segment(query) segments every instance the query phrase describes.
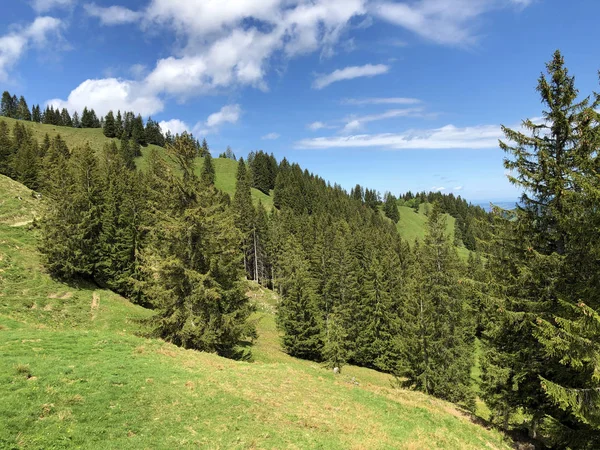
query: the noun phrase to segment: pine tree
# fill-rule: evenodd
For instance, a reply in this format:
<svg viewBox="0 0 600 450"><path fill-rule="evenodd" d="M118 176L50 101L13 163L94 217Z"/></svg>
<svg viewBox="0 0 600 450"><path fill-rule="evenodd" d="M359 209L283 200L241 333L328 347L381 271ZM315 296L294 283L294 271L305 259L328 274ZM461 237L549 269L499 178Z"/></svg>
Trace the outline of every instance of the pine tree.
<svg viewBox="0 0 600 450"><path fill-rule="evenodd" d="M439 206L435 204L428 218L428 230L423 245L415 248L417 263L413 277L413 292L405 303L401 345L403 356L398 373L406 378L403 384L449 401L465 404L469 407L474 407L474 395L471 389L470 371L473 364L474 340L474 323L470 320L469 307L465 300L464 293L459 276L460 263L458 257L445 232L447 222L439 210Z"/></svg>
<svg viewBox="0 0 600 450"><path fill-rule="evenodd" d="M146 136L144 127L143 118L139 115L133 119L132 124L131 139L136 142L140 145L145 147L147 144Z"/></svg>
<svg viewBox="0 0 600 450"><path fill-rule="evenodd" d="M391 219L394 223L398 223L400 217L397 203L397 199L389 192L387 192L384 197L384 212L386 216Z"/></svg>
<svg viewBox="0 0 600 450"><path fill-rule="evenodd" d="M146 204L142 180L139 174L130 170L115 143L111 142L104 147L101 158L100 171L103 183L102 215L101 219L102 225L98 240L98 247L95 279L98 283L139 302L141 298L136 298L137 293L135 279L137 275L142 236L142 225L146 216Z"/></svg>
<svg viewBox="0 0 600 450"><path fill-rule="evenodd" d="M30 121L32 120L31 112L24 97L22 96L21 96L18 103L16 110L16 118L21 120Z"/></svg>
<svg viewBox="0 0 600 450"><path fill-rule="evenodd" d="M67 109L63 108L61 111L61 125L64 126L69 127L73 127L73 121Z"/></svg>
<svg viewBox="0 0 600 450"><path fill-rule="evenodd" d="M512 220L507 220L504 213L497 213L498 231L495 237L497 245L492 246L490 265L497 281L493 295L498 311L485 335L486 353L483 377L485 399L495 407L497 415L507 416L519 408L531 416L529 431L534 438L539 438L538 429L543 428L542 438L557 447L596 448L600 443L600 370L598 272L599 266L595 255L600 246L600 242L590 230L598 224L597 196L600 191L597 172L597 149L600 144L597 111L600 99L577 101L578 92L558 50L547 65L547 73L540 76L537 89L545 106L544 123L537 124L528 119L522 123L526 133L502 127L507 140L499 144L508 155L504 166L515 174L508 179L525 192Z"/></svg>
<svg viewBox="0 0 600 450"><path fill-rule="evenodd" d="M10 134L9 127L4 120L0 120L0 174L8 176L12 176L12 169L13 165L12 161L15 151L15 147L11 138Z"/></svg>
<svg viewBox="0 0 600 450"><path fill-rule="evenodd" d="M75 128L80 128L82 127L78 112L76 110L73 114L72 119L72 126Z"/></svg>
<svg viewBox="0 0 600 450"><path fill-rule="evenodd" d="M0 106L0 115L11 118L14 118L15 111L17 106L13 103L13 98L8 91L4 91L2 95Z"/></svg>
<svg viewBox="0 0 600 450"><path fill-rule="evenodd" d="M115 128L114 126L115 133L115 137L120 138L122 137L123 131L123 121L120 110L118 110L115 120Z"/></svg>
<svg viewBox="0 0 600 450"><path fill-rule="evenodd" d="M46 193L51 200L41 222L41 244L40 249L43 254L45 266L52 275L60 278L67 279L79 276L92 279L95 274L99 235L101 228L101 182L95 153L88 144L82 147L75 147L69 160L51 148L46 160L52 155L54 170L50 171L50 176L46 183Z"/></svg>
<svg viewBox="0 0 600 450"><path fill-rule="evenodd" d="M322 357L323 344L314 289L311 281L308 264L304 256L300 245L292 234L286 241L283 252L287 256L280 262L282 298L279 305L277 319L279 327L283 332L282 343L286 352L293 356L306 359L320 361Z"/></svg>
<svg viewBox="0 0 600 450"><path fill-rule="evenodd" d="M32 121L36 123L41 123L42 121L40 106L39 105L35 105L32 110Z"/></svg>
<svg viewBox="0 0 600 450"><path fill-rule="evenodd" d="M246 321L253 309L244 293L238 248L240 236L233 223L233 216L221 201L222 196L212 187L203 186L195 173L196 145L189 136L184 135L175 139L175 144L167 148L168 155L177 165L181 175L175 176L158 158L149 171L153 174L170 174L166 181L162 178L151 181L150 186L158 186L161 192L153 191L159 203L169 207L164 210L155 210L155 224L150 233L150 246L146 249L144 257L146 276L145 292L153 301L158 311L155 321L157 334L164 339L184 347L218 353L225 356L236 356L236 347L241 340L255 337L254 327Z"/></svg>
<svg viewBox="0 0 600 450"><path fill-rule="evenodd" d="M38 155L39 151L37 141L28 135L25 140L20 145L16 153L12 162L12 174L17 180L32 190L36 190L39 188L38 177L39 162Z"/></svg>
<svg viewBox="0 0 600 450"><path fill-rule="evenodd" d="M104 136L108 137L109 138L113 138L117 136L116 132L115 119L112 110L107 113L107 114L105 118L103 132Z"/></svg>
<svg viewBox="0 0 600 450"><path fill-rule="evenodd" d="M253 247L252 241L254 231L255 213L252 201L250 183L250 176L248 172L243 158L239 159L236 178L236 188L233 199L232 208L234 214L236 227L240 230L242 236L241 245L244 267L248 276L254 279L254 268L252 251Z"/></svg>
<svg viewBox="0 0 600 450"><path fill-rule="evenodd" d="M214 185L215 179L215 169L210 152L207 152L203 159L203 163L201 175L201 180L204 184L209 185Z"/></svg>

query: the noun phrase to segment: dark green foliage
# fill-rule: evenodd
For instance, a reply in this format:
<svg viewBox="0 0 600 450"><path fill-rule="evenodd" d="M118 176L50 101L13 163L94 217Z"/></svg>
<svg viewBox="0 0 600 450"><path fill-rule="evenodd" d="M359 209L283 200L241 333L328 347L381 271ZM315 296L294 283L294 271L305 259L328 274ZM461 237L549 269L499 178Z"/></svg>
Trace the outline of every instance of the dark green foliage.
<svg viewBox="0 0 600 450"><path fill-rule="evenodd" d="M281 261L280 269L282 277L281 289L282 299L279 305L278 316L278 322L284 333L282 340L283 347L289 355L312 360L320 360L322 356L322 339L321 328L318 318L319 314L316 305L316 298L306 261L302 254L302 249L292 235L286 242L284 250L286 258Z"/></svg>
<svg viewBox="0 0 600 450"><path fill-rule="evenodd" d="M19 100L18 104L16 108L16 113L15 118L21 120L27 121L31 121L32 119L31 111L30 111L26 101L24 97L22 95Z"/></svg>
<svg viewBox="0 0 600 450"><path fill-rule="evenodd" d="M39 151L37 141L31 137L29 135L20 145L12 161L12 173L16 180L33 190L39 189L38 173L39 169Z"/></svg>
<svg viewBox="0 0 600 450"><path fill-rule="evenodd" d="M537 89L545 107L543 124L523 121L524 133L503 127L507 140L500 145L508 154L504 165L514 173L508 178L524 191L521 201L522 205L510 217L498 210L496 216L496 234L490 250L490 267L496 281L492 295L496 306L484 340L487 349L484 367L484 395L499 418L505 418L520 408L529 415L529 431L532 436L560 448L597 448L600 443L600 362L599 293L597 252L600 246L595 230L599 223L597 201L600 188L597 172L597 150L600 145L597 110L600 102L597 96L579 101L573 77L568 74L562 55L557 51L547 66L547 73L540 76Z"/></svg>
<svg viewBox="0 0 600 450"><path fill-rule="evenodd" d="M101 126L100 121L97 116L93 109L89 109L85 107L82 114L81 119L81 128L100 128Z"/></svg>
<svg viewBox="0 0 600 450"><path fill-rule="evenodd" d="M63 108L61 111L61 125L64 126L69 127L73 127L73 122L71 117L67 109Z"/></svg>
<svg viewBox="0 0 600 450"><path fill-rule="evenodd" d="M115 118L112 110L107 113L104 122L103 134L107 137L110 138L113 138L117 136L115 121Z"/></svg>
<svg viewBox="0 0 600 450"><path fill-rule="evenodd" d="M101 228L98 238L97 261L94 277L97 282L115 291L136 301L141 303L140 293L135 282L138 277L139 254L142 246L142 231L143 225L146 221L147 205L142 177L129 166L114 142L105 146L100 159L100 173L102 178L103 188Z"/></svg>
<svg viewBox="0 0 600 450"><path fill-rule="evenodd" d="M77 111L76 110L73 114L72 119L72 126L75 128L81 128L81 123L79 115Z"/></svg>
<svg viewBox="0 0 600 450"><path fill-rule="evenodd" d="M253 243L255 224L255 212L252 201L251 192L250 177L244 159L240 158L238 165L236 179L236 188L232 204L232 208L234 215L235 224L241 235L241 252L243 256L244 267L248 276L252 278L256 279L257 275L253 262Z"/></svg>
<svg viewBox="0 0 600 450"><path fill-rule="evenodd" d="M16 102L14 102L13 98L8 91L4 91L2 95L0 106L0 115L11 118L15 118L16 114L17 106Z"/></svg>
<svg viewBox="0 0 600 450"><path fill-rule="evenodd" d="M146 141L148 144L152 144L163 147L165 146L165 139L161 131L159 124L151 118L149 118L146 123L145 132Z"/></svg>
<svg viewBox="0 0 600 450"><path fill-rule="evenodd" d="M400 216L397 203L397 199L389 192L387 192L384 197L384 204L383 208L385 215L389 218L395 223L396 223L400 220Z"/></svg>
<svg viewBox="0 0 600 450"><path fill-rule="evenodd" d="M92 278L95 272L96 258L98 247L98 239L101 229L101 204L102 188L97 159L92 149L87 145L74 149L70 158L66 159L62 154L53 152L52 147L49 154L56 158L53 162L54 170L50 171L49 177L46 181L45 192L51 201L41 223L41 249L46 267L53 276L68 279L77 276Z"/></svg>
<svg viewBox="0 0 600 450"><path fill-rule="evenodd" d="M42 121L42 116L39 104L32 107L32 121L35 123L41 123Z"/></svg>
<svg viewBox="0 0 600 450"><path fill-rule="evenodd" d="M145 130L142 117L139 115L133 119L131 123L131 132L130 136L132 140L142 146L147 146L148 142L147 142Z"/></svg>
<svg viewBox="0 0 600 450"><path fill-rule="evenodd" d="M168 155L177 164L182 176L164 175L170 172L165 163L156 158L151 169L151 194L154 204L164 206L154 211L154 223L149 236L150 245L144 252L144 269L147 274L144 290L147 296L152 299L158 311L155 322L158 336L184 347L233 356L240 340L255 337L255 329L246 321L252 309L244 290L239 250L240 236L234 225L233 216L222 202L222 196L212 187L203 185L194 173L194 161L197 155L197 147L189 136L175 138L175 144L168 147Z"/></svg>
<svg viewBox="0 0 600 450"><path fill-rule="evenodd" d="M15 152L15 147L11 138L9 128L6 122L0 119L0 173L4 175L11 176L12 174L12 159Z"/></svg>
<svg viewBox="0 0 600 450"><path fill-rule="evenodd" d="M402 326L402 359L399 364L398 374L406 378L403 384L447 400L463 404L470 408L474 407L474 394L471 388L470 370L473 364L474 344L474 324L471 311L465 300L465 294L460 277L460 261L445 232L446 224L436 204L428 217L428 231L423 245L415 247L415 257L416 261L411 278L413 294L408 298L404 306Z"/></svg>
<svg viewBox="0 0 600 450"><path fill-rule="evenodd" d="M248 165L251 171L252 183L252 187L257 189L268 195L273 188L274 190L278 167L276 161L272 153L270 156L260 150L259 152L251 152L248 157Z"/></svg>
<svg viewBox="0 0 600 450"><path fill-rule="evenodd" d="M215 170L214 166L210 152L207 152L204 157L204 162L201 175L201 180L204 184L209 185L214 185L215 179Z"/></svg>

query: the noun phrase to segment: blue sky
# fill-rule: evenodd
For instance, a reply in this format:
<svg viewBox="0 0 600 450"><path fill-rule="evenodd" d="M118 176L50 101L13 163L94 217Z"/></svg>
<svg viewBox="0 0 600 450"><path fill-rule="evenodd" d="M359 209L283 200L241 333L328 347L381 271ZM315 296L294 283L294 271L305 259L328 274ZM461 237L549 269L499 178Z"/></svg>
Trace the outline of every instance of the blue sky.
<svg viewBox="0 0 600 450"><path fill-rule="evenodd" d="M440 190L461 195L471 201L515 199L519 194L506 180L497 141L501 137L500 124L517 127L522 119L541 116L541 106L535 90L536 80L555 49L560 48L582 94L597 89L600 48L594 36L600 11L600 2L593 0L427 0L408 1L390 0L96 0L31 0L6 3L0 16L0 89L25 96L29 103L50 104L79 111L87 104L103 115L110 109L133 110L152 117L175 132L187 130L207 139L215 155L230 145L238 156L259 148L298 163L326 179L350 189L355 183L398 194L410 190Z"/></svg>

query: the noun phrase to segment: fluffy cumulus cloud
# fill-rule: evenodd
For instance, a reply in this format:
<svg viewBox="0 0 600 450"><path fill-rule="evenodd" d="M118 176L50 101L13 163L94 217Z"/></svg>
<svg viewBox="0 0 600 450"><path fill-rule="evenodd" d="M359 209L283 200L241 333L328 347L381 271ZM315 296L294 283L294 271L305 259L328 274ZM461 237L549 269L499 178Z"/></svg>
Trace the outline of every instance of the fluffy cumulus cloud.
<svg viewBox="0 0 600 450"><path fill-rule="evenodd" d="M0 36L0 81L8 81L9 75L9 71L24 55L31 47L41 48L45 46L51 37L59 38L63 24L61 20L51 17L43 16L35 19L30 25L16 30L10 33Z"/></svg>
<svg viewBox="0 0 600 450"><path fill-rule="evenodd" d="M314 81L313 86L316 89L322 89L330 85L330 84L344 80L349 80L362 77L371 77L387 73L389 70L389 66L381 64L374 65L370 64L367 64L362 66L351 66L336 70L332 73L320 76Z"/></svg>
<svg viewBox="0 0 600 450"><path fill-rule="evenodd" d="M135 82L113 78L105 79L89 79L80 84L76 89L72 91L66 100L57 99L49 100L48 104L61 108L65 107L70 111L82 111L84 107L93 107L98 115L104 115L110 110L132 111L147 116L159 112L163 109L163 103L155 94L146 92L144 87Z"/></svg>
<svg viewBox="0 0 600 450"><path fill-rule="evenodd" d="M275 140L279 138L280 136L281 135L275 132L271 132L261 137L262 140Z"/></svg>
<svg viewBox="0 0 600 450"><path fill-rule="evenodd" d="M225 105L217 112L210 114L207 119L196 124L193 129L194 134L203 136L216 133L222 125L229 123L229 124L233 124L237 123L242 113L240 105L236 104Z"/></svg>
<svg viewBox="0 0 600 450"><path fill-rule="evenodd" d="M365 148L377 148L393 150L412 149L475 149L498 148L498 141L503 135L499 125L487 125L459 128L452 125L448 125L440 128L421 130L411 130L404 133L364 134L344 136L321 137L302 140L296 143L296 148L305 149Z"/></svg>
<svg viewBox="0 0 600 450"><path fill-rule="evenodd" d="M181 134L184 132L189 132L190 129L186 123L178 119L171 119L173 120L159 122L159 125L162 131L165 133L169 132L174 135Z"/></svg>

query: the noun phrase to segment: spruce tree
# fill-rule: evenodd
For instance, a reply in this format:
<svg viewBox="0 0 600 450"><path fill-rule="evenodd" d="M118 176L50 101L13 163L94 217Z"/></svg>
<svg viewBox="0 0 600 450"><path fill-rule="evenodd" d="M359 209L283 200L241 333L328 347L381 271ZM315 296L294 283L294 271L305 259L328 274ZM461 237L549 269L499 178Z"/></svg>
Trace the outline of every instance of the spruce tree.
<svg viewBox="0 0 600 450"><path fill-rule="evenodd" d="M254 327L246 321L253 310L244 292L239 251L240 234L234 226L232 214L221 201L222 197L215 188L202 185L195 173L196 145L188 135L175 138L175 144L167 148L168 155L178 167L180 175L174 175L160 159L154 159L150 174L159 174L160 178L151 180L150 187L158 205L168 206L154 211L154 225L150 231L149 242L143 258L146 277L145 293L153 302L158 311L155 320L157 334L164 339L187 348L218 353L225 356L236 356L236 348L241 340L255 337ZM166 180L161 177L168 173Z"/></svg>
<svg viewBox="0 0 600 450"><path fill-rule="evenodd" d="M81 123L79 115L77 111L76 110L73 114L72 119L72 126L75 128L81 128Z"/></svg>
<svg viewBox="0 0 600 450"><path fill-rule="evenodd" d="M120 138L122 137L123 131L123 121L120 110L118 110L115 120L115 125L114 129L115 133L115 137Z"/></svg>
<svg viewBox="0 0 600 450"><path fill-rule="evenodd" d="M562 55L557 50L538 81L537 90L545 107L541 124L526 119L523 123L524 132L502 127L507 139L499 144L507 154L504 166L512 171L509 180L524 191L520 205L508 220L506 212L497 212L498 231L491 249L490 266L497 281L493 295L497 310L485 335L486 353L483 377L485 398L495 409L497 416L506 416L519 409L530 415L529 430L532 437L540 438L557 447L597 448L600 443L600 370L598 272L597 252L600 243L592 231L599 223L597 200L600 189L597 171L597 149L600 145L599 117L597 111L600 101L596 95L591 103L588 98L579 101L573 78L567 71Z"/></svg>
<svg viewBox="0 0 600 450"><path fill-rule="evenodd" d="M22 95L19 100L19 102L16 109L16 118L22 120L27 121L31 121L32 119L31 112L24 97Z"/></svg>
<svg viewBox="0 0 600 450"><path fill-rule="evenodd" d="M36 123L41 123L42 121L40 106L39 105L35 105L32 110L32 121Z"/></svg>
<svg viewBox="0 0 600 450"><path fill-rule="evenodd" d="M67 127L73 127L73 121L67 109L63 108L61 111L61 125Z"/></svg>
<svg viewBox="0 0 600 450"><path fill-rule="evenodd" d="M38 171L40 162L38 155L39 153L37 141L32 137L28 136L20 145L12 161L12 174L17 180L32 190L38 190L39 186L38 179Z"/></svg>
<svg viewBox="0 0 600 450"><path fill-rule="evenodd" d="M384 212L386 216L391 219L394 223L398 223L400 217L397 202L397 198L389 192L387 192L384 197Z"/></svg>
<svg viewBox="0 0 600 450"><path fill-rule="evenodd" d="M12 159L15 152L15 148L13 142L11 138L8 124L4 120L0 120L0 173L7 176L12 176Z"/></svg>
<svg viewBox="0 0 600 450"><path fill-rule="evenodd" d="M474 340L474 324L471 319L470 308L466 301L460 278L460 260L446 233L446 222L436 203L428 218L428 230L423 244L415 247L416 266L412 275L412 293L406 301L403 313L404 317L401 335L402 359L399 364L398 373L406 378L402 384L449 401L463 404L470 408L474 407L474 396L471 386L470 372L473 364Z"/></svg>
<svg viewBox="0 0 600 450"><path fill-rule="evenodd" d="M104 136L105 136L109 138L113 138L117 136L116 131L114 114L113 114L112 110L107 113L107 114L105 118L103 132Z"/></svg>
<svg viewBox="0 0 600 450"><path fill-rule="evenodd" d="M15 107L13 104L13 99L8 91L4 91L2 95L0 106L0 115L7 117L12 118Z"/></svg>
<svg viewBox="0 0 600 450"><path fill-rule="evenodd" d="M279 304L277 319L279 327L283 332L282 343L286 352L292 356L312 360L320 361L322 357L323 344L315 293L309 271L309 267L300 245L294 236L290 234L284 245L283 253L285 257L280 263L279 268L281 272L281 286L282 298Z"/></svg>
<svg viewBox="0 0 600 450"><path fill-rule="evenodd" d="M40 249L44 257L45 266L52 275L64 279L70 279L78 276L90 279L94 277L98 247L98 239L101 229L102 186L98 168L98 162L94 152L88 144L74 149L71 156L68 160L59 151L54 152L52 146L46 159L53 158L52 164L54 170L49 171L50 176L46 182L46 193L51 200L41 222L42 235Z"/></svg>
<svg viewBox="0 0 600 450"><path fill-rule="evenodd" d="M248 172L243 158L239 159L236 178L236 188L232 204L235 220L235 225L241 233L241 249L243 256L244 267L248 276L254 279L253 248L252 242L254 230L255 216L255 212L252 202L250 182L250 176Z"/></svg>
<svg viewBox="0 0 600 450"><path fill-rule="evenodd" d="M203 158L203 163L201 175L201 181L205 184L210 185L214 185L215 179L215 169L210 152L207 152Z"/></svg>

